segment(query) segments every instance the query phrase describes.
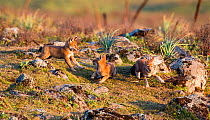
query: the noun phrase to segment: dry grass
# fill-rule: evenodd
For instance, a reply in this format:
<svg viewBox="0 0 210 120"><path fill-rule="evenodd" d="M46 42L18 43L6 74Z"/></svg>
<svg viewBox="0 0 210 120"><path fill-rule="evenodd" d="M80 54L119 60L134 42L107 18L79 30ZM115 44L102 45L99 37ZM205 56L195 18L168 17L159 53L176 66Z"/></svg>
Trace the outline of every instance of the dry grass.
<svg viewBox="0 0 210 120"><path fill-rule="evenodd" d="M166 112L164 115L158 114L159 111L163 111L164 106L173 98L179 96L178 94L171 94L174 91L186 88L174 86L169 83L161 84L152 78L149 80L150 88L145 88L142 80L136 83L131 81L137 81L135 77L130 75L129 70L132 65L130 62L126 63L121 66L117 66L117 71L118 73L116 78L107 80L104 84L96 84L95 81L90 80L90 76L95 70L94 66L90 63L86 63L82 58L77 58L85 68L76 73L69 70L64 60L54 59L47 60L56 68L60 69L67 74L69 80L62 79L48 72L49 68L37 68L32 66L27 68L21 69L18 67L21 62L28 61L34 59L23 54L20 50L27 50L30 48L38 48L37 44L41 44L56 41L64 41L71 36L77 35L82 38L80 45L82 47L86 46L85 42L98 40L96 26L94 17L89 15L78 18L79 17L62 15L58 18L56 13L38 12L35 17L31 16L36 20L27 22L35 23L30 28L26 28L19 20L19 15L20 17L22 12L13 10L3 9L0 15L0 87L0 117L2 117L2 110L6 113L19 113L31 119L35 117L33 116L40 113L35 111L30 111L33 109L43 109L48 113L57 116L58 119L64 116L71 116L77 119L82 113L77 104L72 104L70 100L54 99L48 95L44 94L44 90L48 89L52 89L53 86L59 86L65 84L70 84L81 85L85 88L87 93L96 96L96 100L91 100L85 97L85 101L88 105L88 109L95 109L107 106L109 107L113 102L119 104L123 107L115 109L116 111L123 114L144 113L149 115L153 119L173 119L173 116L169 116ZM157 20L162 19L162 13L150 13L150 16L146 15L149 13L142 13L144 20L140 17L137 21L134 27L129 29L128 32L137 28L152 27L156 29L162 22ZM25 73L36 79L35 80L35 85L42 89L40 89L14 85L16 79L21 73ZM110 14L117 17L108 17L109 25L105 30L110 28L115 29L121 28L122 24L120 15L123 13L116 12ZM6 27L17 27L21 30L18 36L11 35L7 35L3 32ZM106 86L110 91L103 94L95 94L93 90L101 86ZM13 89L32 96L14 96L8 92ZM210 80L208 80L204 95L210 95ZM26 18L35 13L29 10L25 15ZM199 40L195 41L195 36L190 37L191 43L196 42L199 43ZM123 33L123 29L120 29L118 34ZM3 38L8 38L8 41L2 41ZM71 97L71 93L66 95ZM189 27L192 23L188 23ZM147 51L151 53L155 51ZM198 55L197 51L194 55ZM14 42L9 40L14 39Z"/></svg>

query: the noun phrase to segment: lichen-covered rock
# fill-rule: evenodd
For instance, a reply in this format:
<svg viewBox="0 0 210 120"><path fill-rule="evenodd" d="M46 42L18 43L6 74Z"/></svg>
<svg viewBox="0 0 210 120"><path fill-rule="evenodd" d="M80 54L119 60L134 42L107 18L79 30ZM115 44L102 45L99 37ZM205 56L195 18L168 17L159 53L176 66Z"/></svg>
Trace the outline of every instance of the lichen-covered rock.
<svg viewBox="0 0 210 120"><path fill-rule="evenodd" d="M100 55L97 51L96 49L87 48L83 48L85 49L80 50L79 56L82 57L87 57L96 58L100 56Z"/></svg>
<svg viewBox="0 0 210 120"><path fill-rule="evenodd" d="M177 46L174 48L174 50L175 56L178 57L184 57L189 56L189 53L182 48L181 48Z"/></svg>
<svg viewBox="0 0 210 120"><path fill-rule="evenodd" d="M108 61L109 62L111 62L115 64L121 65L123 62L119 55L117 54L108 54L107 53L106 58Z"/></svg>
<svg viewBox="0 0 210 120"><path fill-rule="evenodd" d="M45 93L54 99L58 99L63 100L66 102L72 103L70 104L73 105L77 105L77 106L80 111L84 111L87 110L88 106L85 101L84 98L88 98L86 94L85 90L83 90L82 86L78 86L71 84L63 84L65 85L58 86L54 86L54 89L52 90L45 90ZM62 93L66 93L70 95L71 95L71 97L64 95L60 94Z"/></svg>
<svg viewBox="0 0 210 120"><path fill-rule="evenodd" d="M99 87L93 91L96 93L99 94L109 92L109 89L107 87L103 86Z"/></svg>
<svg viewBox="0 0 210 120"><path fill-rule="evenodd" d="M30 96L26 94L21 92L21 91L14 90L10 90L9 93L12 95L26 97Z"/></svg>
<svg viewBox="0 0 210 120"><path fill-rule="evenodd" d="M21 84L25 86L27 86L31 88L33 88L35 83L33 78L25 74L21 74L16 80L17 85L18 84Z"/></svg>
<svg viewBox="0 0 210 120"><path fill-rule="evenodd" d="M137 29L129 33L125 34L121 34L120 36L122 36L126 37L127 35L130 36L144 37L148 34L154 34L155 33L154 29L149 28L147 29Z"/></svg>
<svg viewBox="0 0 210 120"><path fill-rule="evenodd" d="M48 68L52 70L56 69L46 60L43 60L38 58L36 59L28 62L30 63L27 64L32 65L36 67L43 67Z"/></svg>
<svg viewBox="0 0 210 120"><path fill-rule="evenodd" d="M128 60L132 62L136 62L140 57L141 59L142 54L143 55L140 50L136 49L138 50L133 50L126 53L126 56Z"/></svg>
<svg viewBox="0 0 210 120"><path fill-rule="evenodd" d="M69 80L68 76L60 69L56 69L54 70L50 70L51 73L59 77L59 78L63 78L64 79Z"/></svg>
<svg viewBox="0 0 210 120"><path fill-rule="evenodd" d="M93 110L87 110L81 118L81 120L144 120L146 119L144 115L142 114L137 114L127 115L123 115L119 113L118 113L112 109L110 108L104 107L99 109Z"/></svg>
<svg viewBox="0 0 210 120"><path fill-rule="evenodd" d="M174 105L174 107L179 104L182 107L176 110L178 111L182 111L182 109L185 109L189 111L190 112L191 112L197 117L202 120L207 120L208 118L209 110L206 104L210 101L209 99L201 96L199 96L195 94L192 95L181 97L174 98L173 100L169 102L169 105L172 105L172 108Z"/></svg>
<svg viewBox="0 0 210 120"><path fill-rule="evenodd" d="M4 31L5 34L12 34L17 35L19 32L19 28L17 27L13 27L11 28L5 28Z"/></svg>
<svg viewBox="0 0 210 120"><path fill-rule="evenodd" d="M170 66L173 70L176 70L179 75L178 76L173 78L173 81L177 81L175 83L181 84L183 86L187 87L189 92L193 92L197 90L195 89L200 89L204 90L206 85L207 78L207 74L206 65L199 60L199 59L191 57L187 57L183 58L180 58L171 63Z"/></svg>

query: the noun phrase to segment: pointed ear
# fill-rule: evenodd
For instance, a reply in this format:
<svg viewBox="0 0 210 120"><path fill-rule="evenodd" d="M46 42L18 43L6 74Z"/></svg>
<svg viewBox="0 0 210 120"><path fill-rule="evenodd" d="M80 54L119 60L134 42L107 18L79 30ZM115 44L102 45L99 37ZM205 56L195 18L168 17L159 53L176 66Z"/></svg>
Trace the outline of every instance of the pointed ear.
<svg viewBox="0 0 210 120"><path fill-rule="evenodd" d="M152 57L150 61L151 62L153 62L155 58L156 57Z"/></svg>
<svg viewBox="0 0 210 120"><path fill-rule="evenodd" d="M102 59L105 59L106 61L106 54L105 56L104 54Z"/></svg>
<svg viewBox="0 0 210 120"><path fill-rule="evenodd" d="M68 41L68 42L72 42L73 40L73 38L69 38Z"/></svg>
<svg viewBox="0 0 210 120"><path fill-rule="evenodd" d="M75 40L79 37L76 36L72 39Z"/></svg>
<svg viewBox="0 0 210 120"><path fill-rule="evenodd" d="M106 55L103 55L102 58L103 62L106 62Z"/></svg>

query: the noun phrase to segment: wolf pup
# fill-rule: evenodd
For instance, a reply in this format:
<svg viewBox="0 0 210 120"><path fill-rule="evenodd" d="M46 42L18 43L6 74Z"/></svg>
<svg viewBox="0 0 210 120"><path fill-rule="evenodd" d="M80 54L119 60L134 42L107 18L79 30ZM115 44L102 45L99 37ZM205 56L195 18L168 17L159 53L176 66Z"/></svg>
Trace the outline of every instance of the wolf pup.
<svg viewBox="0 0 210 120"><path fill-rule="evenodd" d="M138 59L134 65L131 69L131 75L132 73L133 75L135 70L135 74L137 78L140 79L140 77L143 77L145 85L145 87L149 87L149 86L148 82L147 77L149 77L153 76L162 83L165 83L163 79L162 81L162 78L156 74L157 72L155 63L154 58L153 56L151 59L152 60L149 60L145 58L141 59Z"/></svg>
<svg viewBox="0 0 210 120"><path fill-rule="evenodd" d="M77 67L81 68L85 68L81 66L80 65L76 60L74 57L74 51L78 50L77 41L76 42L77 37L72 37L74 38L71 38L67 41L66 42L64 46L60 46L48 45L44 45L44 47L43 47L41 55L38 57L41 59L46 59L52 57L58 58L65 59L65 61L72 71L76 71L71 63L71 60Z"/></svg>
<svg viewBox="0 0 210 120"><path fill-rule="evenodd" d="M93 73L91 77L91 79L97 78L101 78L101 80L97 83L102 83L106 81L108 78L116 76L116 68L114 64L110 62L106 63L106 55L102 56L100 56L100 57L94 60L93 59L93 64L97 65L96 66L96 72Z"/></svg>

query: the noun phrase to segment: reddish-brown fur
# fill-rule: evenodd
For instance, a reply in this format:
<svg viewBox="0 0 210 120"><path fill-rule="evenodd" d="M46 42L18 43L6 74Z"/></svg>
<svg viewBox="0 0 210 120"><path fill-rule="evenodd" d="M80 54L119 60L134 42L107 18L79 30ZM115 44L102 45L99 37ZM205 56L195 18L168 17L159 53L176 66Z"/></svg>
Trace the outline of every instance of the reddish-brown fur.
<svg viewBox="0 0 210 120"><path fill-rule="evenodd" d="M80 68L84 68L82 67L81 67L74 57L74 51L78 49L77 43L76 38L77 40L77 37L73 37L75 38L72 38L67 41L66 42L64 46L58 46L50 45L46 45L43 47L42 54L38 57L41 59L46 59L50 57L60 58L65 59L65 61L72 71L76 71L71 63L71 61L75 64Z"/></svg>
<svg viewBox="0 0 210 120"><path fill-rule="evenodd" d="M164 83L164 79L163 81L158 75L156 75L157 70L156 72L156 66L154 64L154 58L153 56L151 60L144 59L146 58L142 59L138 59L135 64L135 73L137 78L140 79L141 75L140 77L141 74L144 80L146 88L147 87L149 87L149 86L148 82L147 77L149 77L153 76L157 79L162 83Z"/></svg>
<svg viewBox="0 0 210 120"><path fill-rule="evenodd" d="M110 63L111 62L106 63L106 55L105 55L102 57L98 58L93 61L96 65L96 72L93 73L91 77L91 79L93 79L97 77L102 77L102 78L99 82L99 83L103 83L104 82L110 77L114 77L116 74L116 69L114 64Z"/></svg>

